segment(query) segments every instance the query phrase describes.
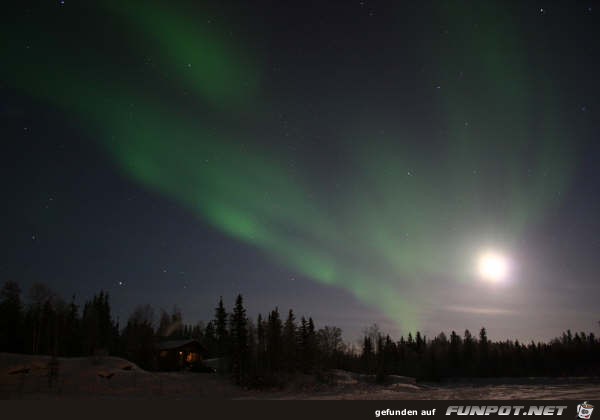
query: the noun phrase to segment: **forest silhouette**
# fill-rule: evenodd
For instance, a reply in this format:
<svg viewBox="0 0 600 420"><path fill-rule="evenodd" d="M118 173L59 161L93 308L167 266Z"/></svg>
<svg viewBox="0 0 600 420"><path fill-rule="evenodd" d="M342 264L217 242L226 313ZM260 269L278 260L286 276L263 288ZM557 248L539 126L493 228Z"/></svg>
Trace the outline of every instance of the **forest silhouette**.
<svg viewBox="0 0 600 420"><path fill-rule="evenodd" d="M375 381L383 382L391 374L431 381L483 377L545 377L596 376L600 375L600 340L592 333L566 331L548 342L490 341L483 326L476 336L466 329L461 335L454 331L430 338L417 331L395 339L379 330L376 324L365 329L361 344L354 345L344 342L341 329L334 326L316 327L312 317L297 317L292 308L282 315L277 307L253 320L247 316L242 295L238 295L232 309L228 311L221 297L214 310L214 318L207 323L185 324L181 311L175 308L171 313L161 310L159 314L149 305L136 306L123 326L112 317L109 293L101 291L79 308L74 297L68 303L43 284L33 284L25 300L17 282L7 281L0 291L0 352L53 355L59 357L78 357L105 354L126 358L147 370L157 370L156 356L158 344L165 340L196 339L206 348L207 358L219 359L219 374L230 376L236 384L253 387L280 386L296 374L311 374L325 382L333 368L373 375Z"/></svg>

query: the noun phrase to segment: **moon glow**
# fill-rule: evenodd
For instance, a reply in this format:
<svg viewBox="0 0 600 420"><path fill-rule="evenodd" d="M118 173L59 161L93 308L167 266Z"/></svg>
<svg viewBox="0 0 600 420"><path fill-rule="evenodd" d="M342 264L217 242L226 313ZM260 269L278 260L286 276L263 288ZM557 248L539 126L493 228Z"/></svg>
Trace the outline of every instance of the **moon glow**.
<svg viewBox="0 0 600 420"><path fill-rule="evenodd" d="M484 280L493 283L498 283L504 281L507 277L509 273L509 263L507 257L499 253L491 251L486 251L479 256L477 264L477 269L479 277Z"/></svg>

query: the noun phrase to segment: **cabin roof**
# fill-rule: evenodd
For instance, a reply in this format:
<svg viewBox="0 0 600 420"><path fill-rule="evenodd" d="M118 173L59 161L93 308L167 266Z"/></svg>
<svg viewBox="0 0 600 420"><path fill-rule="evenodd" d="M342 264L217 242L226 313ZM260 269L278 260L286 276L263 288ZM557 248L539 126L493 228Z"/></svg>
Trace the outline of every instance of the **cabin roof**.
<svg viewBox="0 0 600 420"><path fill-rule="evenodd" d="M157 345L158 350L174 350L191 344L192 345L197 346L201 349L205 349L202 345L198 340L192 339L188 339L184 340L172 340L159 342Z"/></svg>

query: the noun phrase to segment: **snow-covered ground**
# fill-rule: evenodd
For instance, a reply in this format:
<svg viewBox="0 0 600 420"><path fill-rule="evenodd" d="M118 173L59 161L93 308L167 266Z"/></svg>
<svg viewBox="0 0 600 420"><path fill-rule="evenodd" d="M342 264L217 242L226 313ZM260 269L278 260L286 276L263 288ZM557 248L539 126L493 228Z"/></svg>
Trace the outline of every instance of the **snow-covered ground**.
<svg viewBox="0 0 600 420"><path fill-rule="evenodd" d="M594 400L600 398L600 385L596 384L581 385L498 385L470 386L466 385L429 387L415 386L374 387L363 389L342 389L312 393L286 393L266 395L261 398L283 399L300 399L374 400L443 399L534 399L538 400L549 399L565 399Z"/></svg>
<svg viewBox="0 0 600 420"><path fill-rule="evenodd" d="M47 367L50 357L0 353L0 399L93 398L143 399L154 398L201 399L320 399L363 400L442 399L563 399L600 400L600 382L598 378L562 380L538 380L518 384L480 383L476 385L466 384L416 384L412 378L393 377L384 385L378 385L370 382L370 378L342 371L333 371L329 385L318 383L311 377L301 378L281 391L267 391L245 390L233 385L226 379L213 374L201 373L154 373L145 371L125 359L108 356L100 359L86 358L60 358L57 378L50 388Z"/></svg>

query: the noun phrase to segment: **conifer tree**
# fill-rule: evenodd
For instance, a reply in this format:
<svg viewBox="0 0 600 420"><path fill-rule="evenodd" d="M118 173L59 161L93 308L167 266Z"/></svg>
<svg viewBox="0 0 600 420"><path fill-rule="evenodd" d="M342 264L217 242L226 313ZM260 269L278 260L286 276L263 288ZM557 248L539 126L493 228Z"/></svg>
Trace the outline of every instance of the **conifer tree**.
<svg viewBox="0 0 600 420"><path fill-rule="evenodd" d="M297 327L295 323L295 318L292 309L290 309L285 323L283 329L283 335L282 339L283 343L283 356L285 367L288 371L294 371L297 366L297 343L298 339L297 334Z"/></svg>
<svg viewBox="0 0 600 420"><path fill-rule="evenodd" d="M234 379L237 384L241 384L246 376L248 367L248 357L249 353L248 344L248 334L246 312L243 306L243 299L241 294L239 294L236 299L236 300L231 319L231 355L232 371Z"/></svg>
<svg viewBox="0 0 600 420"><path fill-rule="evenodd" d="M227 369L228 362L225 360L229 354L229 336L227 326L227 320L228 316L224 306L222 297L220 297L218 305L215 309L215 331L217 346L217 354L220 359L219 364L219 372L224 373Z"/></svg>

